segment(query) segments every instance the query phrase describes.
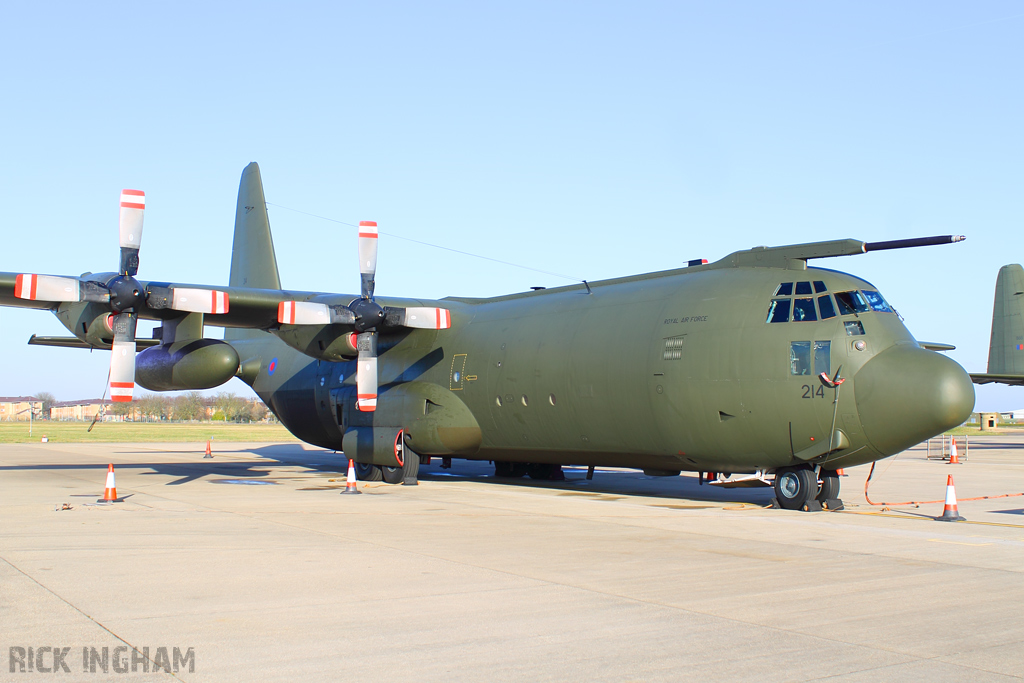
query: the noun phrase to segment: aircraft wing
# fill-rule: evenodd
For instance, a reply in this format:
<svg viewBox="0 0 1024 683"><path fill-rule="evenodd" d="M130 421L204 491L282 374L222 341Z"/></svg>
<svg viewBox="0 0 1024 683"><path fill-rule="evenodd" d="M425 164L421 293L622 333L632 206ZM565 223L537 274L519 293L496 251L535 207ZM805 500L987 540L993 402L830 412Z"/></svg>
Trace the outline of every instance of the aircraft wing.
<svg viewBox="0 0 1024 683"><path fill-rule="evenodd" d="M991 374L971 373L970 377L975 384L984 384L995 383L1016 386L1024 385L1024 375L1016 374Z"/></svg>
<svg viewBox="0 0 1024 683"><path fill-rule="evenodd" d="M166 307L167 290L186 289L222 292L227 295L226 311L217 313L205 313L204 325L265 330L278 325L278 311L280 303L288 301L314 301L330 305L347 305L359 296L351 295L235 287L214 286L163 282L140 282L150 295L146 305L139 307L138 314L141 319L164 320L182 317L188 313ZM5 306L46 310L54 310L64 302L50 298L26 299L16 295L16 283L19 273L9 272L0 272L0 305ZM59 276L71 280L104 282L114 274L77 277Z"/></svg>

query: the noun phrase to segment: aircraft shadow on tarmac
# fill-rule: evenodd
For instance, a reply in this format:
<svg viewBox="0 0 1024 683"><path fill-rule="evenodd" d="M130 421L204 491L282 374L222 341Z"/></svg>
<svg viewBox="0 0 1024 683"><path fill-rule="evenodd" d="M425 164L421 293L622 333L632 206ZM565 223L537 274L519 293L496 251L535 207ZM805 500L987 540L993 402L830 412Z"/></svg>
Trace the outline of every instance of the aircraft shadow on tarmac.
<svg viewBox="0 0 1024 683"><path fill-rule="evenodd" d="M443 482L467 482L523 488L559 490L571 495L592 495L608 501L610 496L626 497L636 496L721 503L743 503L762 506L768 505L775 493L772 487L724 489L700 484L694 473L673 477L650 477L637 470L599 469L592 480L586 480L586 467L564 467L565 481L553 481L495 477L493 466L487 462L457 460L450 469L441 469L440 458L434 458L432 464L421 466L419 474L420 481ZM251 483L291 477L273 471L279 465L299 467L344 478L348 462L342 453L319 450L308 451L296 444L272 444L248 449L214 454L213 459L204 459L202 453L194 450L146 450L145 458L160 453L193 453L197 459L193 462L122 462L116 465L117 470L147 470L141 474L170 477L167 486L176 486L203 479L216 483ZM0 466L0 471L27 470L105 470L106 464L56 464ZM232 457L260 457L265 462L231 461ZM132 452L118 452L118 459L131 458ZM344 486L343 481L337 481L337 489Z"/></svg>

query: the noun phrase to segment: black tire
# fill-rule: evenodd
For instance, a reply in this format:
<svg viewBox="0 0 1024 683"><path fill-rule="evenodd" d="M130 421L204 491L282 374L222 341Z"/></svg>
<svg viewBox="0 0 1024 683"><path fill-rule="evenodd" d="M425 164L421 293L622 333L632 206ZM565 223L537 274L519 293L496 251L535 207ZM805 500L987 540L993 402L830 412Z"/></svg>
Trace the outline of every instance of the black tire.
<svg viewBox="0 0 1024 683"><path fill-rule="evenodd" d="M777 499L782 508L792 510L799 510L809 501L815 498L818 493L817 479L812 469L804 468L782 468L776 472L775 481L775 491Z"/></svg>
<svg viewBox="0 0 1024 683"><path fill-rule="evenodd" d="M372 464L355 462L355 468L356 476L359 481L382 481L382 474L380 468Z"/></svg>
<svg viewBox="0 0 1024 683"><path fill-rule="evenodd" d="M505 461L494 461L495 471L494 477L507 478L522 478L526 473L526 468L525 464Z"/></svg>
<svg viewBox="0 0 1024 683"><path fill-rule="evenodd" d="M403 453L404 459L404 465L400 467L388 467L384 466L380 467L383 479L386 483L393 484L403 484L409 477L414 482L417 480L420 462L419 456L406 446Z"/></svg>
<svg viewBox="0 0 1024 683"><path fill-rule="evenodd" d="M402 483L406 485L418 485L418 474L420 466L420 456L405 445L404 452L404 465L402 469L403 475L403 479Z"/></svg>
<svg viewBox="0 0 1024 683"><path fill-rule="evenodd" d="M838 473L833 470L820 470L820 477L821 483L817 498L820 502L829 499L838 499L840 490L840 479Z"/></svg>
<svg viewBox="0 0 1024 683"><path fill-rule="evenodd" d="M389 484L401 484L404 480L404 467L391 467L381 466L380 468L383 480Z"/></svg>

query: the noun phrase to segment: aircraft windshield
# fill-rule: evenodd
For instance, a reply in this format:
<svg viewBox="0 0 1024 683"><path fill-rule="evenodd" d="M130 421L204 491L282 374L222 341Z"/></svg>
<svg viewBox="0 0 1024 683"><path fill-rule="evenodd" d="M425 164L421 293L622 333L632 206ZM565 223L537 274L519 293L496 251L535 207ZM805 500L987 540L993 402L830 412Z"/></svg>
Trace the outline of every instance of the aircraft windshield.
<svg viewBox="0 0 1024 683"><path fill-rule="evenodd" d="M841 315L847 315L866 312L870 310L868 303L864 296L859 291L853 290L854 291L840 292L835 293L835 298Z"/></svg>
<svg viewBox="0 0 1024 683"><path fill-rule="evenodd" d="M867 290L863 290L863 294L867 300L871 310L876 311L893 313L892 309L879 292Z"/></svg>

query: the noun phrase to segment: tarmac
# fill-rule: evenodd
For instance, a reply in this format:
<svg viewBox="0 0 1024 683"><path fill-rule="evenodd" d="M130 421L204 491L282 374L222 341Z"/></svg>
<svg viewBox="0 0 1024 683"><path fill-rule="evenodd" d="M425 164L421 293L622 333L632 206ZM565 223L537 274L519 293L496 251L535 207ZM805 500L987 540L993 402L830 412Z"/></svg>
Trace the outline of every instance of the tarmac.
<svg viewBox="0 0 1024 683"><path fill-rule="evenodd" d="M505 681L706 681L1003 681L1024 677L1024 496L967 501L971 497L1024 492L1024 436L972 437L969 460L960 466L927 460L920 446L877 465L869 494L873 501L943 500L947 474L953 473L963 523L936 523L943 503L886 508L865 502L866 467L851 468L842 482L845 511L810 513L766 509L772 490L699 487L695 475L656 479L635 471L598 469L591 482L582 468L566 468L566 482L494 480L490 465L456 460L450 470L425 465L418 487L360 482L361 495L344 496L343 456L297 444L215 444L213 459L203 459L204 444L37 444L0 445L0 680L163 680L173 675L152 672L157 663L179 666L175 678L186 681ZM99 505L108 463L114 463L120 503ZM52 649L65 649L66 673L21 672L21 665L53 667ZM103 674L103 647L110 656Z"/></svg>

